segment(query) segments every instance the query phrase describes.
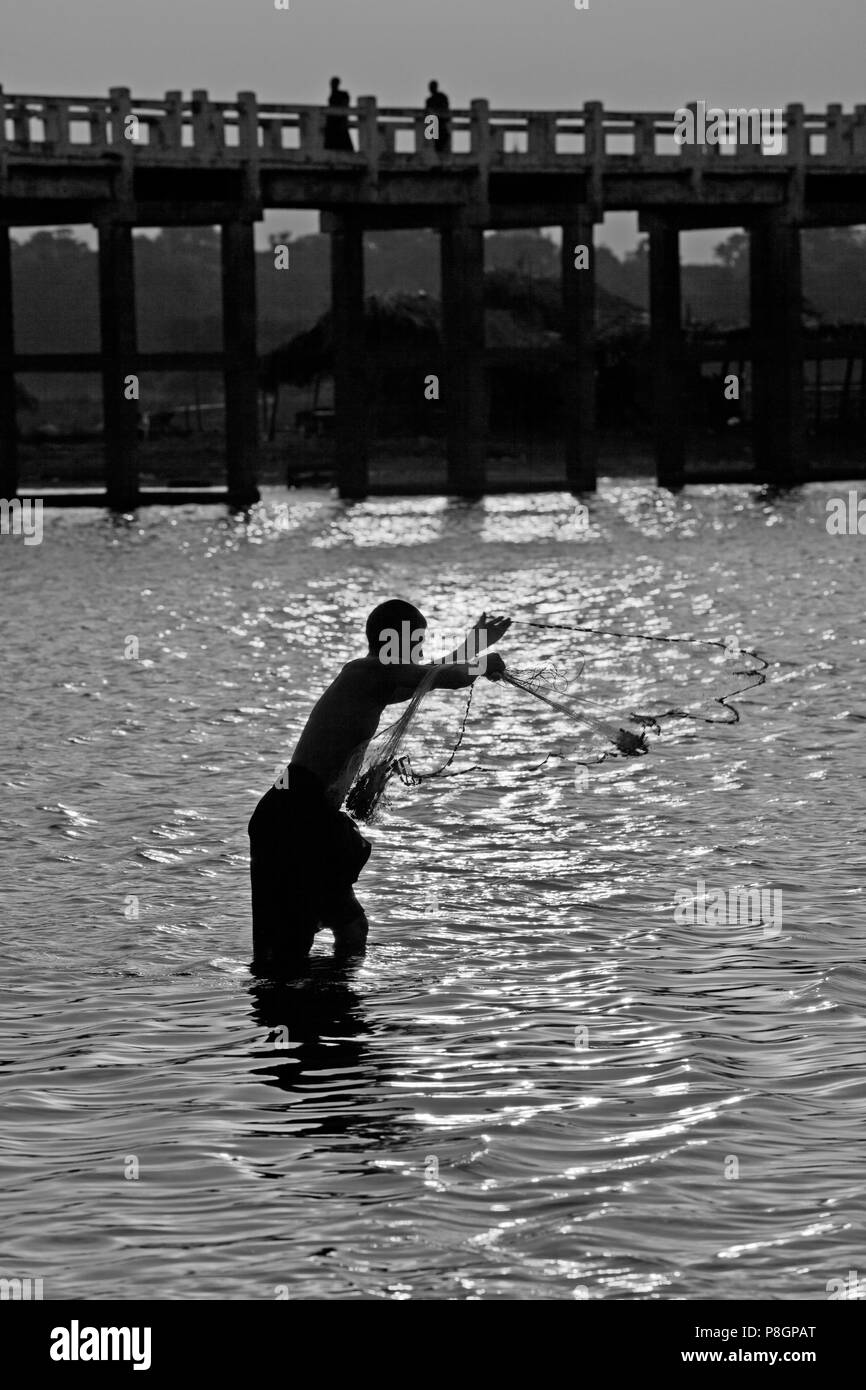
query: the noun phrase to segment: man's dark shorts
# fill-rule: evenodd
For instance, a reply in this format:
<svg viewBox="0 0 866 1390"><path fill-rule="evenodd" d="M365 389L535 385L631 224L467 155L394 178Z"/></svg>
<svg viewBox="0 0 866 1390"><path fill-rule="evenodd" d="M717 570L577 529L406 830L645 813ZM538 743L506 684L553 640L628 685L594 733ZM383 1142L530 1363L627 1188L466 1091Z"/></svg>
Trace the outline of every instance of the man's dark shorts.
<svg viewBox="0 0 866 1390"><path fill-rule="evenodd" d="M303 767L289 765L286 787L271 787L260 800L249 823L254 958L257 965L273 966L290 963L307 955L317 929L323 925L338 929L362 913L352 888L369 856L372 846L361 835L351 817L329 805L320 779Z"/></svg>

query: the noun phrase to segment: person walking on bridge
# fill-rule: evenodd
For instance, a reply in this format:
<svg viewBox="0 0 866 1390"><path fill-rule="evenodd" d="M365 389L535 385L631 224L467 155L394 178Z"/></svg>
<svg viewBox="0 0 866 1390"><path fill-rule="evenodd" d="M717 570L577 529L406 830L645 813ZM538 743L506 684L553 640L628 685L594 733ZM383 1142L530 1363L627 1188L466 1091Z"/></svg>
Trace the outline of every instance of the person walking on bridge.
<svg viewBox="0 0 866 1390"><path fill-rule="evenodd" d="M325 125L324 146L326 150L350 152L355 152L349 128L348 114L329 114L326 118ZM329 110L346 111L350 105L350 97L347 91L340 87L340 77L332 77L330 84L330 93L328 103Z"/></svg>
<svg viewBox="0 0 866 1390"><path fill-rule="evenodd" d="M441 92L437 81L431 80L429 84L429 95L426 100L425 107L426 112L436 115L438 123L438 132L435 142L436 150L440 155L450 151L450 123L446 114L450 109L449 99L445 93Z"/></svg>

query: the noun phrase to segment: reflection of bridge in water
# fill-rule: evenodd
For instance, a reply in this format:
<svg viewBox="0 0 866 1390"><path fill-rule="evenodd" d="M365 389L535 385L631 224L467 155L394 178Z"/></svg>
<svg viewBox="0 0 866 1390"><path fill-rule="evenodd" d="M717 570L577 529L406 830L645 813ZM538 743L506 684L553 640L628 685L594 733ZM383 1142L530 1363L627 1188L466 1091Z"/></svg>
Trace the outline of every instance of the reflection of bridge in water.
<svg viewBox="0 0 866 1390"><path fill-rule="evenodd" d="M609 211L636 210L649 237L654 437L659 482L675 486L684 479L684 349L680 299L679 232L688 228L746 226L751 247L751 370L754 479L785 482L807 477L804 428L800 228L866 222L866 105L811 114L794 104L783 113L781 150L774 154L757 144L676 145L674 113L617 113L593 101L574 111L491 111L484 100L449 113L451 149L439 153L425 134L425 111L382 107L370 96L347 109L353 152L324 149L327 108L259 102L249 92L230 102L211 102L204 91L141 102L119 87L104 98L0 96L0 495L13 496L16 485L15 371L97 371L103 380L108 501L126 509L139 497L136 457L137 403L124 398L125 378L143 371L218 369L224 374L228 495L241 504L256 497L257 373L254 224L267 208L319 208L332 245L337 475L342 496L364 496L368 475L364 376L363 230L428 226L440 231L449 493L479 495L485 487L486 409L483 279L485 229L556 226L563 230L562 285L565 329L549 360L563 380L565 475L574 491L595 486L594 262L576 270L574 247L592 245L594 225ZM90 222L99 229L101 353L14 354L9 227ZM141 353L137 351L132 233L135 226L221 225L224 340L221 352Z"/></svg>

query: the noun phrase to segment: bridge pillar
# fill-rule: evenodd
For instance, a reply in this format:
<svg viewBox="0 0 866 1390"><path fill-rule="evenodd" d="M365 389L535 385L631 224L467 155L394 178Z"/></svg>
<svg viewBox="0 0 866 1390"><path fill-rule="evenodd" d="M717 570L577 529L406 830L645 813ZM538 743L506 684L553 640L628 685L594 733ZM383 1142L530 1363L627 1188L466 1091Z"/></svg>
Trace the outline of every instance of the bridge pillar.
<svg viewBox="0 0 866 1390"><path fill-rule="evenodd" d="M753 454L757 470L769 480L780 483L799 482L807 472L803 381L802 286L800 231L780 210L760 215L750 228L750 285L751 297Z"/></svg>
<svg viewBox="0 0 866 1390"><path fill-rule="evenodd" d="M9 501L16 496L18 482L15 377L13 369L14 349L14 332L11 251L11 240L8 226L0 226L0 497Z"/></svg>
<svg viewBox="0 0 866 1390"><path fill-rule="evenodd" d="M447 491L453 495L478 498L484 494L486 480L486 444L488 425L488 408L485 369L484 272L484 236L482 227L461 225L441 229L441 288L447 431Z"/></svg>
<svg viewBox="0 0 866 1390"><path fill-rule="evenodd" d="M562 389L566 474L569 487L574 492L595 490L597 482L596 384L595 379L595 251L593 243L593 222L589 209L578 209L574 219L563 225L561 261L563 318L563 344L565 359L562 375ZM577 256L576 248L587 248L587 256Z"/></svg>
<svg viewBox="0 0 866 1390"><path fill-rule="evenodd" d="M110 508L121 511L132 510L138 504L138 425L140 405L130 378L136 375L137 357L133 243L131 224L105 221L98 226L99 254L99 282L103 408L106 474L106 500Z"/></svg>
<svg viewBox="0 0 866 1390"><path fill-rule="evenodd" d="M685 449L683 423L683 386L684 358L681 313L679 231L675 223L654 216L646 219L650 238L650 294L652 377L652 403L657 482L662 487L680 487L684 479Z"/></svg>
<svg viewBox="0 0 866 1390"><path fill-rule="evenodd" d="M260 499L256 480L258 457L258 377L254 227L251 221L237 219L223 224L221 229L225 426L228 504L238 507L247 507Z"/></svg>
<svg viewBox="0 0 866 1390"><path fill-rule="evenodd" d="M364 262L363 227L359 220L335 214L329 221L331 241L332 322L335 422L335 460L338 491L341 498L362 498L367 495L369 453L364 320Z"/></svg>

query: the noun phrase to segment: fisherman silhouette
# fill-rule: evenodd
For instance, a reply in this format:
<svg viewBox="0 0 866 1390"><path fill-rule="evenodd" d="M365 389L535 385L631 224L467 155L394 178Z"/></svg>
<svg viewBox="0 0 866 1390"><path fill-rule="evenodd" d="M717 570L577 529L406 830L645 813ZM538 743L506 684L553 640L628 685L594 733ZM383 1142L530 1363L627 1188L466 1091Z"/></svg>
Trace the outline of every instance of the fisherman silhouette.
<svg viewBox="0 0 866 1390"><path fill-rule="evenodd" d="M348 115L340 115L328 115L325 122L324 146L325 150L355 152L349 128ZM350 94L340 87L340 77L333 77L330 83L329 110L338 109L348 109L350 105Z"/></svg>
<svg viewBox="0 0 866 1390"><path fill-rule="evenodd" d="M429 113L435 114L438 119L438 136L435 141L436 152L440 154L447 152L450 148L450 123L446 114L450 109L449 100L446 94L440 91L437 80L430 80L429 85L429 95L425 104L425 110Z"/></svg>

